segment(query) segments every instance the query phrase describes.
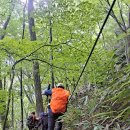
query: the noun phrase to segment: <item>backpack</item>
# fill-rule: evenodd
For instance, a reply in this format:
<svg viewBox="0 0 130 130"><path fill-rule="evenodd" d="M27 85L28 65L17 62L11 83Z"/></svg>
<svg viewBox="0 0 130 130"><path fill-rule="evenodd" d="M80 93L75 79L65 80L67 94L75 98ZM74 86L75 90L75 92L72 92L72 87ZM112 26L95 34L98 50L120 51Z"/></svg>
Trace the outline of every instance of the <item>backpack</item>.
<svg viewBox="0 0 130 130"><path fill-rule="evenodd" d="M65 113L66 111L67 105L68 103L69 91L65 90L62 88L53 88L52 91L52 95L50 105L51 109L54 114L61 113Z"/></svg>

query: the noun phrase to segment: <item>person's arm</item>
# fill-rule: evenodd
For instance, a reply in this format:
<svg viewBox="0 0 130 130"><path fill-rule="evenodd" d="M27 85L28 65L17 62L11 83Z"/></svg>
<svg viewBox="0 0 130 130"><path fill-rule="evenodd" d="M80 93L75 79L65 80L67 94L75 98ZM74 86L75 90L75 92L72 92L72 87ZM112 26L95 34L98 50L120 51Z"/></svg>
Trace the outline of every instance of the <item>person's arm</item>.
<svg viewBox="0 0 130 130"><path fill-rule="evenodd" d="M50 90L44 90L43 89L42 94L47 96L49 95L52 95L52 90L48 89Z"/></svg>
<svg viewBox="0 0 130 130"><path fill-rule="evenodd" d="M41 119L42 118L36 118L36 126L33 128L37 128L42 124Z"/></svg>

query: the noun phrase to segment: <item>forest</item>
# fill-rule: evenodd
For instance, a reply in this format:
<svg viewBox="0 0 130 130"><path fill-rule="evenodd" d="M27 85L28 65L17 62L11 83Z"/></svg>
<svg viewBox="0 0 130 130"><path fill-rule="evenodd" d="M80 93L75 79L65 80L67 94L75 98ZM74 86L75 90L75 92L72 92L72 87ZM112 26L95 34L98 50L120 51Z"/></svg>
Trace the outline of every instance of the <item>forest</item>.
<svg viewBox="0 0 130 130"><path fill-rule="evenodd" d="M34 110L36 113L38 117L41 112L47 112L48 97L42 94L43 90L47 89L49 83L52 89L58 83L63 83L65 87L70 93L69 101L67 111L62 117L63 123L63 130L130 130L130 80L129 82L130 74L130 0L0 0L0 80L0 130L27 130L26 122L28 115Z"/></svg>

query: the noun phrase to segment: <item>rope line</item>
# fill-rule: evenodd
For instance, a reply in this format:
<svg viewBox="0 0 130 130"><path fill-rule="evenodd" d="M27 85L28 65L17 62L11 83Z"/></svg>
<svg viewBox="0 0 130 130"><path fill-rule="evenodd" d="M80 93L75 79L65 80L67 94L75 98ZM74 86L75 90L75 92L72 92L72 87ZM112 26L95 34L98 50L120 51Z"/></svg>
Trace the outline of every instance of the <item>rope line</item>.
<svg viewBox="0 0 130 130"><path fill-rule="evenodd" d="M73 90L70 98L71 100L73 93L74 95L74 92L76 89L81 78L86 67L93 52L98 41L103 30L106 23L113 8L115 4L116 0L113 0L113 2L106 17L101 28L97 37L92 48L90 53L87 59L83 69L81 72L81 73L77 81L75 87L74 85L74 90Z"/></svg>

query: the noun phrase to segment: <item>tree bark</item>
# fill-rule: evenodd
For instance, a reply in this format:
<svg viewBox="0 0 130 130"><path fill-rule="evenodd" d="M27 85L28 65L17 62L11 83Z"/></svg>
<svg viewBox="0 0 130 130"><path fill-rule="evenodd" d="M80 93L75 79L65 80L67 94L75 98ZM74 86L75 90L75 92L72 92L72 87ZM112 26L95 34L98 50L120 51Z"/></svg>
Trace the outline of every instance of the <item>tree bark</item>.
<svg viewBox="0 0 130 130"><path fill-rule="evenodd" d="M35 90L36 106L36 111L38 116L41 112L42 112L44 111L43 106L43 102L41 92L41 86L40 77L39 68L39 64L38 62L34 62L33 66L33 70L34 82ZM34 29L35 29L35 24L33 16L33 11L34 9L33 4L33 0L28 0L28 13L29 23L29 27L30 37L31 41L35 41L36 39L36 33Z"/></svg>
<svg viewBox="0 0 130 130"><path fill-rule="evenodd" d="M23 130L23 85L22 80L23 82L22 77L22 69L21 67L20 74L20 94L21 108L21 130Z"/></svg>
<svg viewBox="0 0 130 130"><path fill-rule="evenodd" d="M11 123L13 130L14 128L14 96L12 92L12 112L11 110L12 119Z"/></svg>
<svg viewBox="0 0 130 130"><path fill-rule="evenodd" d="M36 39L36 33L34 29L35 29L35 24L33 16L33 11L34 9L33 4L33 0L28 0L28 16L29 20L28 18L29 26L30 37L31 41L35 41Z"/></svg>
<svg viewBox="0 0 130 130"><path fill-rule="evenodd" d="M8 94L9 92L8 99L6 110L5 118L4 119L3 130L7 130L5 129L9 127L6 126L8 126L7 123L9 110L10 103L12 94L12 88L15 74L14 69L13 67L12 72L11 81L9 89L9 90Z"/></svg>
<svg viewBox="0 0 130 130"><path fill-rule="evenodd" d="M41 87L40 80L39 67L39 63L37 62L35 62L33 66L33 70L34 80L35 91L36 103L36 111L38 115L42 112L43 112L43 102L41 94Z"/></svg>
<svg viewBox="0 0 130 130"><path fill-rule="evenodd" d="M51 63L52 65L51 64L50 73L51 73L51 81L52 82L51 85L52 85L52 88L54 87L54 70L53 70L53 50L52 50L52 47L50 51L50 60L51 60ZM49 25L50 25L49 34L50 34L50 44L52 44L52 19L51 18L49 19ZM51 17L51 16L50 16Z"/></svg>
<svg viewBox="0 0 130 130"><path fill-rule="evenodd" d="M12 0L11 3L12 5L11 6L12 6L12 9L10 13L8 16L4 24L4 23L2 28L4 31L7 29L7 27L10 21L11 15L12 14L14 8L14 4ZM8 125L7 125L7 116L8 116L8 112L6 113L7 115L5 115L5 111L3 115L1 113L0 118L1 118L1 122L4 122L4 124L3 124L3 130L5 129L8 128ZM0 89L5 89L5 78L4 78L4 88L3 88L3 84L2 84L2 76L1 76L1 64L0 64ZM0 40L4 39L5 36L5 33L1 35L0 35ZM10 104L10 102L8 102ZM0 61L1 62L1 61ZM5 107L6 107L6 106ZM8 111L8 110L7 110Z"/></svg>
<svg viewBox="0 0 130 130"><path fill-rule="evenodd" d="M7 27L9 23L11 17L11 13L7 18L4 24L3 23L3 28L1 29L6 30ZM0 67L0 89L2 89L2 84L1 71L1 65ZM1 35L0 36L0 40L4 39L5 35L5 33Z"/></svg>

